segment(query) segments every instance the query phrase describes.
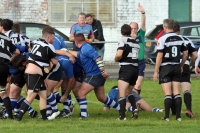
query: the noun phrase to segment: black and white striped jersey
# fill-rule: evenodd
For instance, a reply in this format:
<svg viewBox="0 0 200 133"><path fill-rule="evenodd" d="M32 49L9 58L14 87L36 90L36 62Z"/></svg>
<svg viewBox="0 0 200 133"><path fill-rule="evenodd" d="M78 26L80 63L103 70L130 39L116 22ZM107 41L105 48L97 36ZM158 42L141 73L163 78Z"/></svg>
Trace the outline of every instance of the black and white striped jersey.
<svg viewBox="0 0 200 133"><path fill-rule="evenodd" d="M182 52L187 50L187 48L185 43L182 37L179 36L175 33L169 32L171 33L168 33L159 38L158 43L157 47L156 45L157 51L157 52L161 52L163 53L163 57L161 65L162 66L170 64L172 65L176 64L180 64L181 54Z"/></svg>
<svg viewBox="0 0 200 133"><path fill-rule="evenodd" d="M56 57L55 49L54 49L53 45L48 43L43 39L39 39L34 41L33 42L33 47L30 53L29 52L29 56L28 61L31 63L38 65L40 67L49 66L49 63L51 59Z"/></svg>
<svg viewBox="0 0 200 133"><path fill-rule="evenodd" d="M5 34L1 33L0 34L0 56L1 60L2 58L8 61L10 61L11 56L13 56L10 54L16 51L16 46L12 43L11 39L6 36Z"/></svg>
<svg viewBox="0 0 200 133"><path fill-rule="evenodd" d="M16 44L23 46L28 46L26 45L28 41L29 44L30 42L30 38L29 40L25 38L29 38L24 36L25 35L19 34L11 30L9 30L9 31L4 34L11 39L13 44L17 45Z"/></svg>
<svg viewBox="0 0 200 133"><path fill-rule="evenodd" d="M197 51L193 43L189 38L179 35L179 36L183 37L184 40L188 50L188 54L191 55L192 53ZM189 65L190 64L190 60L188 55L188 58L185 62L185 64ZM180 63L182 60L181 58L181 60Z"/></svg>
<svg viewBox="0 0 200 133"><path fill-rule="evenodd" d="M118 50L123 50L122 58L119 61L119 65L129 65L138 66L138 55L140 47L138 43L133 38L129 37L125 37L121 38L121 39L118 44Z"/></svg>

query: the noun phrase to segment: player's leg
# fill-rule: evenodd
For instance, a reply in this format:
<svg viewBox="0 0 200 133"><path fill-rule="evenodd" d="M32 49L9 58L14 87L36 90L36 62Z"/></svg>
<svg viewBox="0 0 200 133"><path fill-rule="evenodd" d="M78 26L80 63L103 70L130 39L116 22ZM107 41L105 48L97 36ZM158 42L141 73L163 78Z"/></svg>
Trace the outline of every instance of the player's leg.
<svg viewBox="0 0 200 133"><path fill-rule="evenodd" d="M126 118L125 111L126 113L126 108L125 110L126 104L126 92L129 85L129 83L122 80L118 80L119 95L119 98L118 102L120 106L120 118L118 119L122 119Z"/></svg>
<svg viewBox="0 0 200 133"><path fill-rule="evenodd" d="M184 102L186 106L186 110L187 108L186 112L185 112L188 117L193 118L194 116L194 114L192 112L192 96L190 92L191 84L187 82L182 82L181 85L182 90L184 97Z"/></svg>
<svg viewBox="0 0 200 133"><path fill-rule="evenodd" d="M139 72L138 77L136 83L134 87L135 90L137 90L139 95L140 95L141 91L142 82L144 77L144 72L146 65L144 60L142 60L138 62L138 66Z"/></svg>
<svg viewBox="0 0 200 133"><path fill-rule="evenodd" d="M87 77L82 84L78 92L79 102L81 113L81 118L86 118L88 117L87 106L87 102L86 95L95 88L91 85L89 83L92 79L94 77Z"/></svg>
<svg viewBox="0 0 200 133"><path fill-rule="evenodd" d="M171 107L172 99L172 95L171 97L172 92L171 88L172 84L171 82L166 82L168 83L163 83L161 84L163 92L164 92L164 96L165 96L164 100L165 114L164 119L167 120L169 119L170 107Z"/></svg>
<svg viewBox="0 0 200 133"><path fill-rule="evenodd" d="M179 120L177 119L181 118L181 111L182 101L180 93L180 82L172 82L172 86L173 90L174 99L176 107L176 119Z"/></svg>

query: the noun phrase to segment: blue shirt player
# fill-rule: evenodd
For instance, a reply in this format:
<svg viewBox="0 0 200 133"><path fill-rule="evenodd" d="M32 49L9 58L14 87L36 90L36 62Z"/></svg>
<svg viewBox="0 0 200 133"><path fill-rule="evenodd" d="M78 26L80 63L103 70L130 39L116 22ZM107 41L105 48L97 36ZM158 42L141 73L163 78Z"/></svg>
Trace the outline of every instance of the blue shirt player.
<svg viewBox="0 0 200 133"><path fill-rule="evenodd" d="M83 119L88 117L87 106L87 101L86 96L90 91L94 90L95 93L98 100L103 103L108 105L116 109L116 110L120 110L119 109L118 103L108 97L105 96L104 91L104 87L105 79L108 78L109 75L105 72L104 65L104 64L101 57L100 57L92 46L85 42L85 39L83 34L80 33L75 35L75 43L78 48L80 48L80 51L70 51L73 55L79 58L82 66L85 72L86 76L78 92L79 102L81 113L81 118Z"/></svg>

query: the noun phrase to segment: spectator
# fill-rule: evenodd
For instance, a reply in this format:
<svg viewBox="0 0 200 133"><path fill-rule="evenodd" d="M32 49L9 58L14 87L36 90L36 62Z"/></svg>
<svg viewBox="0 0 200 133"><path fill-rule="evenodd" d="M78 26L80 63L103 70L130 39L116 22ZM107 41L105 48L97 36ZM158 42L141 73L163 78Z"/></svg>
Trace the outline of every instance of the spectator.
<svg viewBox="0 0 200 133"><path fill-rule="evenodd" d="M81 12L80 14L79 12L78 18L78 22L76 23L71 27L69 40L72 41L74 41L74 36L79 33L80 33L84 34L85 40L86 42L91 43L94 39L94 34L91 26L90 25L85 23L85 13ZM73 50L74 50L78 51L79 49L80 48L76 47L75 43L73 43Z"/></svg>
<svg viewBox="0 0 200 133"><path fill-rule="evenodd" d="M92 18L94 17L90 14L86 14L86 23L92 26L92 27L94 34L95 37L94 42L105 41L103 33L103 30L101 22L99 20ZM104 54L104 43L96 43L98 44L94 43L96 44L91 44L95 49L97 52L102 58L103 60Z"/></svg>

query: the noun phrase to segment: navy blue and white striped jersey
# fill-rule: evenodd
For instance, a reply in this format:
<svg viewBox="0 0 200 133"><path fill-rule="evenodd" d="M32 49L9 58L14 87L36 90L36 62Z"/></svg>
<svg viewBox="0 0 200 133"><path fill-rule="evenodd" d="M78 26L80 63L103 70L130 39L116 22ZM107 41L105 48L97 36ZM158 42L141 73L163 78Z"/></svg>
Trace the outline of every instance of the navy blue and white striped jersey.
<svg viewBox="0 0 200 133"><path fill-rule="evenodd" d="M191 56L192 53L197 51L193 43L189 38L182 36L184 40L188 50L188 54L190 54ZM188 55L188 58L185 62L185 64L189 65L190 64L190 60ZM180 63L182 60L181 58L181 60ZM181 36L180 34L179 36Z"/></svg>
<svg viewBox="0 0 200 133"><path fill-rule="evenodd" d="M187 50L186 44L185 43L182 37L181 37L175 33L169 32L171 33L168 33L159 38L157 47L155 48L157 48L157 52L161 52L163 53L163 57L161 65L162 66L166 65L171 64L171 65L180 64L181 54L182 52Z"/></svg>
<svg viewBox="0 0 200 133"><path fill-rule="evenodd" d="M49 63L51 59L56 57L55 49L52 44L47 43L44 39L40 39L33 41L33 47L30 53L29 52L29 56L28 61L31 63L38 65L40 67L49 66Z"/></svg>
<svg viewBox="0 0 200 133"><path fill-rule="evenodd" d="M2 58L6 60L6 61L10 61L11 56L13 56L10 54L16 51L16 47L12 42L10 38L9 38L4 34L0 33L0 56L1 60Z"/></svg>
<svg viewBox="0 0 200 133"><path fill-rule="evenodd" d="M119 65L129 65L138 66L138 55L140 47L139 45L133 38L129 37L125 37L121 38L121 39L118 44L118 50L123 50L122 58L119 61Z"/></svg>

